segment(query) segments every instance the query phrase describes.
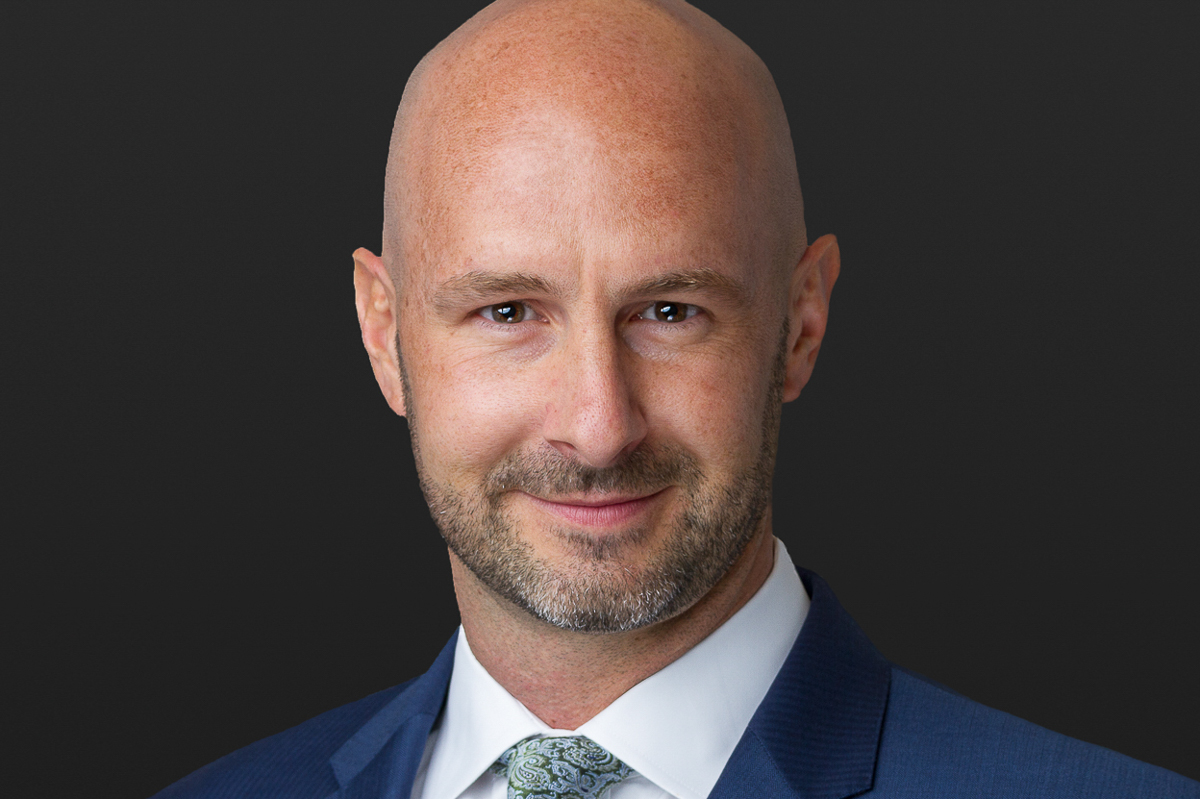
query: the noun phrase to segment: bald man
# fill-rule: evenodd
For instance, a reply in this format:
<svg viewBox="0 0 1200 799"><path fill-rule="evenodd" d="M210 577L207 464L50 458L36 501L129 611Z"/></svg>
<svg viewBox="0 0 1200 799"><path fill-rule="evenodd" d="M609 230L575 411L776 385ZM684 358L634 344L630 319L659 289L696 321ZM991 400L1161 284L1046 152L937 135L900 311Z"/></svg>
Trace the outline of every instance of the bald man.
<svg viewBox="0 0 1200 799"><path fill-rule="evenodd" d="M354 253L357 313L374 374L391 409L407 418L422 488L448 548L462 625L425 676L334 711L226 757L166 790L162 797L388 797L430 799L525 797L663 797L1200 796L1200 784L977 705L883 660L817 576L797 569L771 529L771 488L781 404L797 397L813 373L840 264L831 235L808 243L790 133L772 78L757 56L716 22L684 3L635 0L496 2L427 54L408 82L395 123L388 165L382 254Z"/></svg>

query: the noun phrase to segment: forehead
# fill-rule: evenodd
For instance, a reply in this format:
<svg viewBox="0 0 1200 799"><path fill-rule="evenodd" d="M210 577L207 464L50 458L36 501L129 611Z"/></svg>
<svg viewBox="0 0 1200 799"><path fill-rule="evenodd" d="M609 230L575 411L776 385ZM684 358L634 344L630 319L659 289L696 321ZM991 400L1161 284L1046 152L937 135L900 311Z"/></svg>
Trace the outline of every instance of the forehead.
<svg viewBox="0 0 1200 799"><path fill-rule="evenodd" d="M479 131L461 147L443 147L428 154L415 206L405 218L421 222L405 231L406 273L422 282L439 283L459 272L485 269L561 271L591 267L615 279L636 280L650 273L696 267L729 270L753 265L769 257L763 218L747 175L750 169L736 148L714 146L713 137L672 135L658 139L567 115L549 104L529 106L521 117Z"/></svg>
<svg viewBox="0 0 1200 799"><path fill-rule="evenodd" d="M527 13L490 21L486 32L435 57L400 138L396 190L405 275L439 273L500 260L638 264L647 269L662 261L753 262L771 223L765 214L767 121L738 67L708 39L647 5L609 3L592 8L584 2L567 17L552 14L532 25Z"/></svg>

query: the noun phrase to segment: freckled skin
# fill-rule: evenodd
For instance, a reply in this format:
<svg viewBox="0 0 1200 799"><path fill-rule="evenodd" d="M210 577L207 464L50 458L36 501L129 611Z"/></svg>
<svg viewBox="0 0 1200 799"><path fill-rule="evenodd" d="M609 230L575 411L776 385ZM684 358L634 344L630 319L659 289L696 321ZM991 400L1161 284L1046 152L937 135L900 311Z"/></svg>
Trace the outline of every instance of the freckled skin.
<svg viewBox="0 0 1200 799"><path fill-rule="evenodd" d="M356 300L364 342L384 395L397 414L409 413L422 479L470 497L492 468L512 453L543 451L599 470L611 467L637 451L663 446L685 451L714 486L733 483L775 445L764 439L764 419L778 419L778 401L795 399L812 372L838 267L837 245L828 235L807 247L788 127L768 72L746 47L710 19L682 2L496 2L427 55L406 88L389 155L383 257L356 251ZM699 599L665 619L624 633L581 633L545 623L490 589L452 552L451 563L463 623L476 656L495 678L542 720L571 730L701 640L745 603L765 580L773 562L769 505L739 558ZM644 534L626 541L620 530L586 532L618 542L612 564L634 575L666 549L683 506L682 491L671 489L647 513ZM504 508L520 542L541 562L568 575L584 567L542 509L516 495ZM523 296L447 295L446 285L470 273L530 275L551 288ZM632 287L673 270L709 269L741 289L735 296L705 286L667 296L639 296ZM639 316L657 300L689 305L699 312L675 325ZM517 325L500 325L479 314L489 304L522 301L530 314ZM786 326L780 387L770 391Z"/></svg>

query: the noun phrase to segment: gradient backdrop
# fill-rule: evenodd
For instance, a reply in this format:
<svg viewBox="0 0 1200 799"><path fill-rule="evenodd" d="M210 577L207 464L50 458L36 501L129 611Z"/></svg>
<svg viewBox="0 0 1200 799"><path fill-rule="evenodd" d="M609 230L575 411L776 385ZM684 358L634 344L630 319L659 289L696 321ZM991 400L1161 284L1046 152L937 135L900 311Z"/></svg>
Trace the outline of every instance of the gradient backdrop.
<svg viewBox="0 0 1200 799"><path fill-rule="evenodd" d="M373 381L353 313L351 250L380 247L382 181L391 120L407 75L421 55L479 7L474 3L272 4L6 3L0 11L4 79L0 352L3 356L4 626L10 795L143 797L226 752L423 671L457 623L447 558L418 491L404 423L389 413ZM811 236L837 233L845 260L815 381L786 411L776 489L776 529L798 563L822 573L885 655L984 703L1200 779L1197 544L1198 301L1196 3L956 3L834 2L699 2L760 53L775 75L791 117Z"/></svg>

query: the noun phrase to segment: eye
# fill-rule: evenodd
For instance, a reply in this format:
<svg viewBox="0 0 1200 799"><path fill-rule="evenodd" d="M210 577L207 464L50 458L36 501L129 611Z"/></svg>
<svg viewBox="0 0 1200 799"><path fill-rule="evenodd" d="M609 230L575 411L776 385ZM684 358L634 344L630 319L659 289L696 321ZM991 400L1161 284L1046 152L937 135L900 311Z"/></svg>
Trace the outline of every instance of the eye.
<svg viewBox="0 0 1200 799"><path fill-rule="evenodd" d="M678 323L694 317L699 311L698 306L667 301L658 301L649 306L637 316L641 319L669 323Z"/></svg>
<svg viewBox="0 0 1200 799"><path fill-rule="evenodd" d="M484 307L477 312L490 321L502 324L513 324L521 322L527 318L531 319L536 318L536 314L527 303L518 301L509 301Z"/></svg>

